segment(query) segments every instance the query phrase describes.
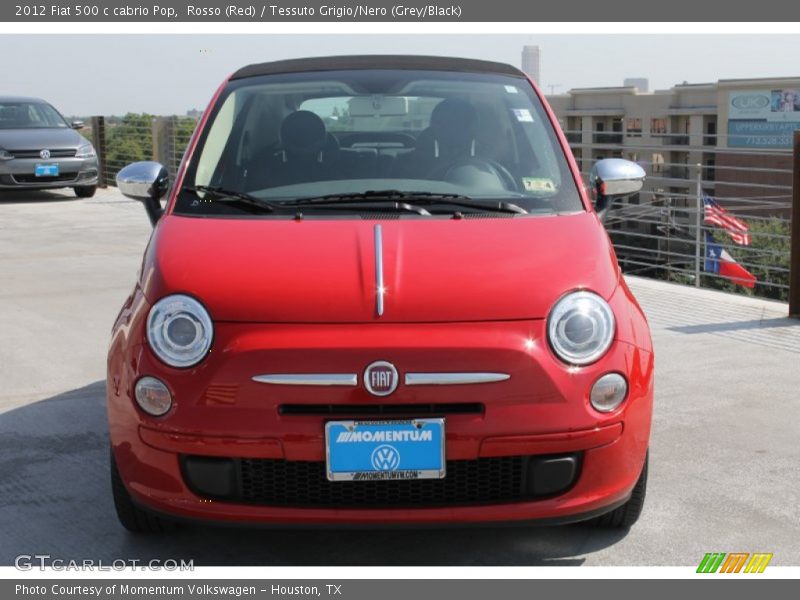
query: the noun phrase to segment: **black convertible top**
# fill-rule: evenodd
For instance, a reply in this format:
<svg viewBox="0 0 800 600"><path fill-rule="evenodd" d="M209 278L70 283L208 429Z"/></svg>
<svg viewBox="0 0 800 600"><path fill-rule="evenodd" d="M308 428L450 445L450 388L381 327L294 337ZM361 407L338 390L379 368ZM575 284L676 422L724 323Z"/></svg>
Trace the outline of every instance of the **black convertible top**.
<svg viewBox="0 0 800 600"><path fill-rule="evenodd" d="M238 70L231 76L232 80L264 75L320 71L378 69L427 70L470 72L502 74L525 78L525 73L508 64L472 59L446 57L403 55L356 55L354 56L332 56L285 60L249 65Z"/></svg>

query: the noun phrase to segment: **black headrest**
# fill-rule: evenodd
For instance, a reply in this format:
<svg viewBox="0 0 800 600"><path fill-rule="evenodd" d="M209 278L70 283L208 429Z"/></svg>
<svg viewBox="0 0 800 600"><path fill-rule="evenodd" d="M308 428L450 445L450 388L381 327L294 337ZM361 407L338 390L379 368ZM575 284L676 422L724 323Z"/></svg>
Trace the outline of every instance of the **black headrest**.
<svg viewBox="0 0 800 600"><path fill-rule="evenodd" d="M319 153L325 148L328 138L325 125L321 118L310 111L301 110L292 113L285 117L281 125L280 136L283 149L291 154L311 155Z"/></svg>
<svg viewBox="0 0 800 600"><path fill-rule="evenodd" d="M440 145L444 144L454 150L459 149L465 149L471 145L477 133L478 120L477 111L469 102L458 99L445 99L435 106L431 114L430 127L436 139Z"/></svg>

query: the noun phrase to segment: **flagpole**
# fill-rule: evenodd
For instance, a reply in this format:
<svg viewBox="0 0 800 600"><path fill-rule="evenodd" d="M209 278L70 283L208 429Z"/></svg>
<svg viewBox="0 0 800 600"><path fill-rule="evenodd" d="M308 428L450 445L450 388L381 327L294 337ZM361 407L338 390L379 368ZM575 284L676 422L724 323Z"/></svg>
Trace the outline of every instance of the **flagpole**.
<svg viewBox="0 0 800 600"><path fill-rule="evenodd" d="M701 253L701 233L702 215L704 211L702 192L702 171L701 164L697 163L696 192L696 204L695 227L695 287L700 287Z"/></svg>

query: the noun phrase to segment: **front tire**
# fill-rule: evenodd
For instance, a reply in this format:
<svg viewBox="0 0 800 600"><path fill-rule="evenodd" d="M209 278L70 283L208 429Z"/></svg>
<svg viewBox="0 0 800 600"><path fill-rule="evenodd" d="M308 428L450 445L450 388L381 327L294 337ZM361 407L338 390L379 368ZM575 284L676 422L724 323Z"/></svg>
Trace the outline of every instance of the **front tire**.
<svg viewBox="0 0 800 600"><path fill-rule="evenodd" d="M114 503L117 515L120 522L127 530L136 533L162 533L174 529L175 524L160 517L135 505L120 476L113 453L110 453L110 468L111 484Z"/></svg>
<svg viewBox="0 0 800 600"><path fill-rule="evenodd" d="M629 500L624 504L615 509L588 522L591 526L608 529L628 529L638 520L641 514L645 500L648 469L649 451L646 456L643 468L639 478L632 492Z"/></svg>
<svg viewBox="0 0 800 600"><path fill-rule="evenodd" d="M96 184L91 186L76 186L73 188L75 193L78 198L90 198L94 196L97 188Z"/></svg>

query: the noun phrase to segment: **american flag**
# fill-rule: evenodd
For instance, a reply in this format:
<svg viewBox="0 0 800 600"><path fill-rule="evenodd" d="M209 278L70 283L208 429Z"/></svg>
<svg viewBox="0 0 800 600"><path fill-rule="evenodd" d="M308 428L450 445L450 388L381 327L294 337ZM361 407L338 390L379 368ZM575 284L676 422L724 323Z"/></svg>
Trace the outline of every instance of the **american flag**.
<svg viewBox="0 0 800 600"><path fill-rule="evenodd" d="M704 222L707 224L714 224L724 229L735 243L741 245L750 245L751 241L751 237L749 233L749 226L741 220L734 217L714 200L706 194L703 195L704 209Z"/></svg>

